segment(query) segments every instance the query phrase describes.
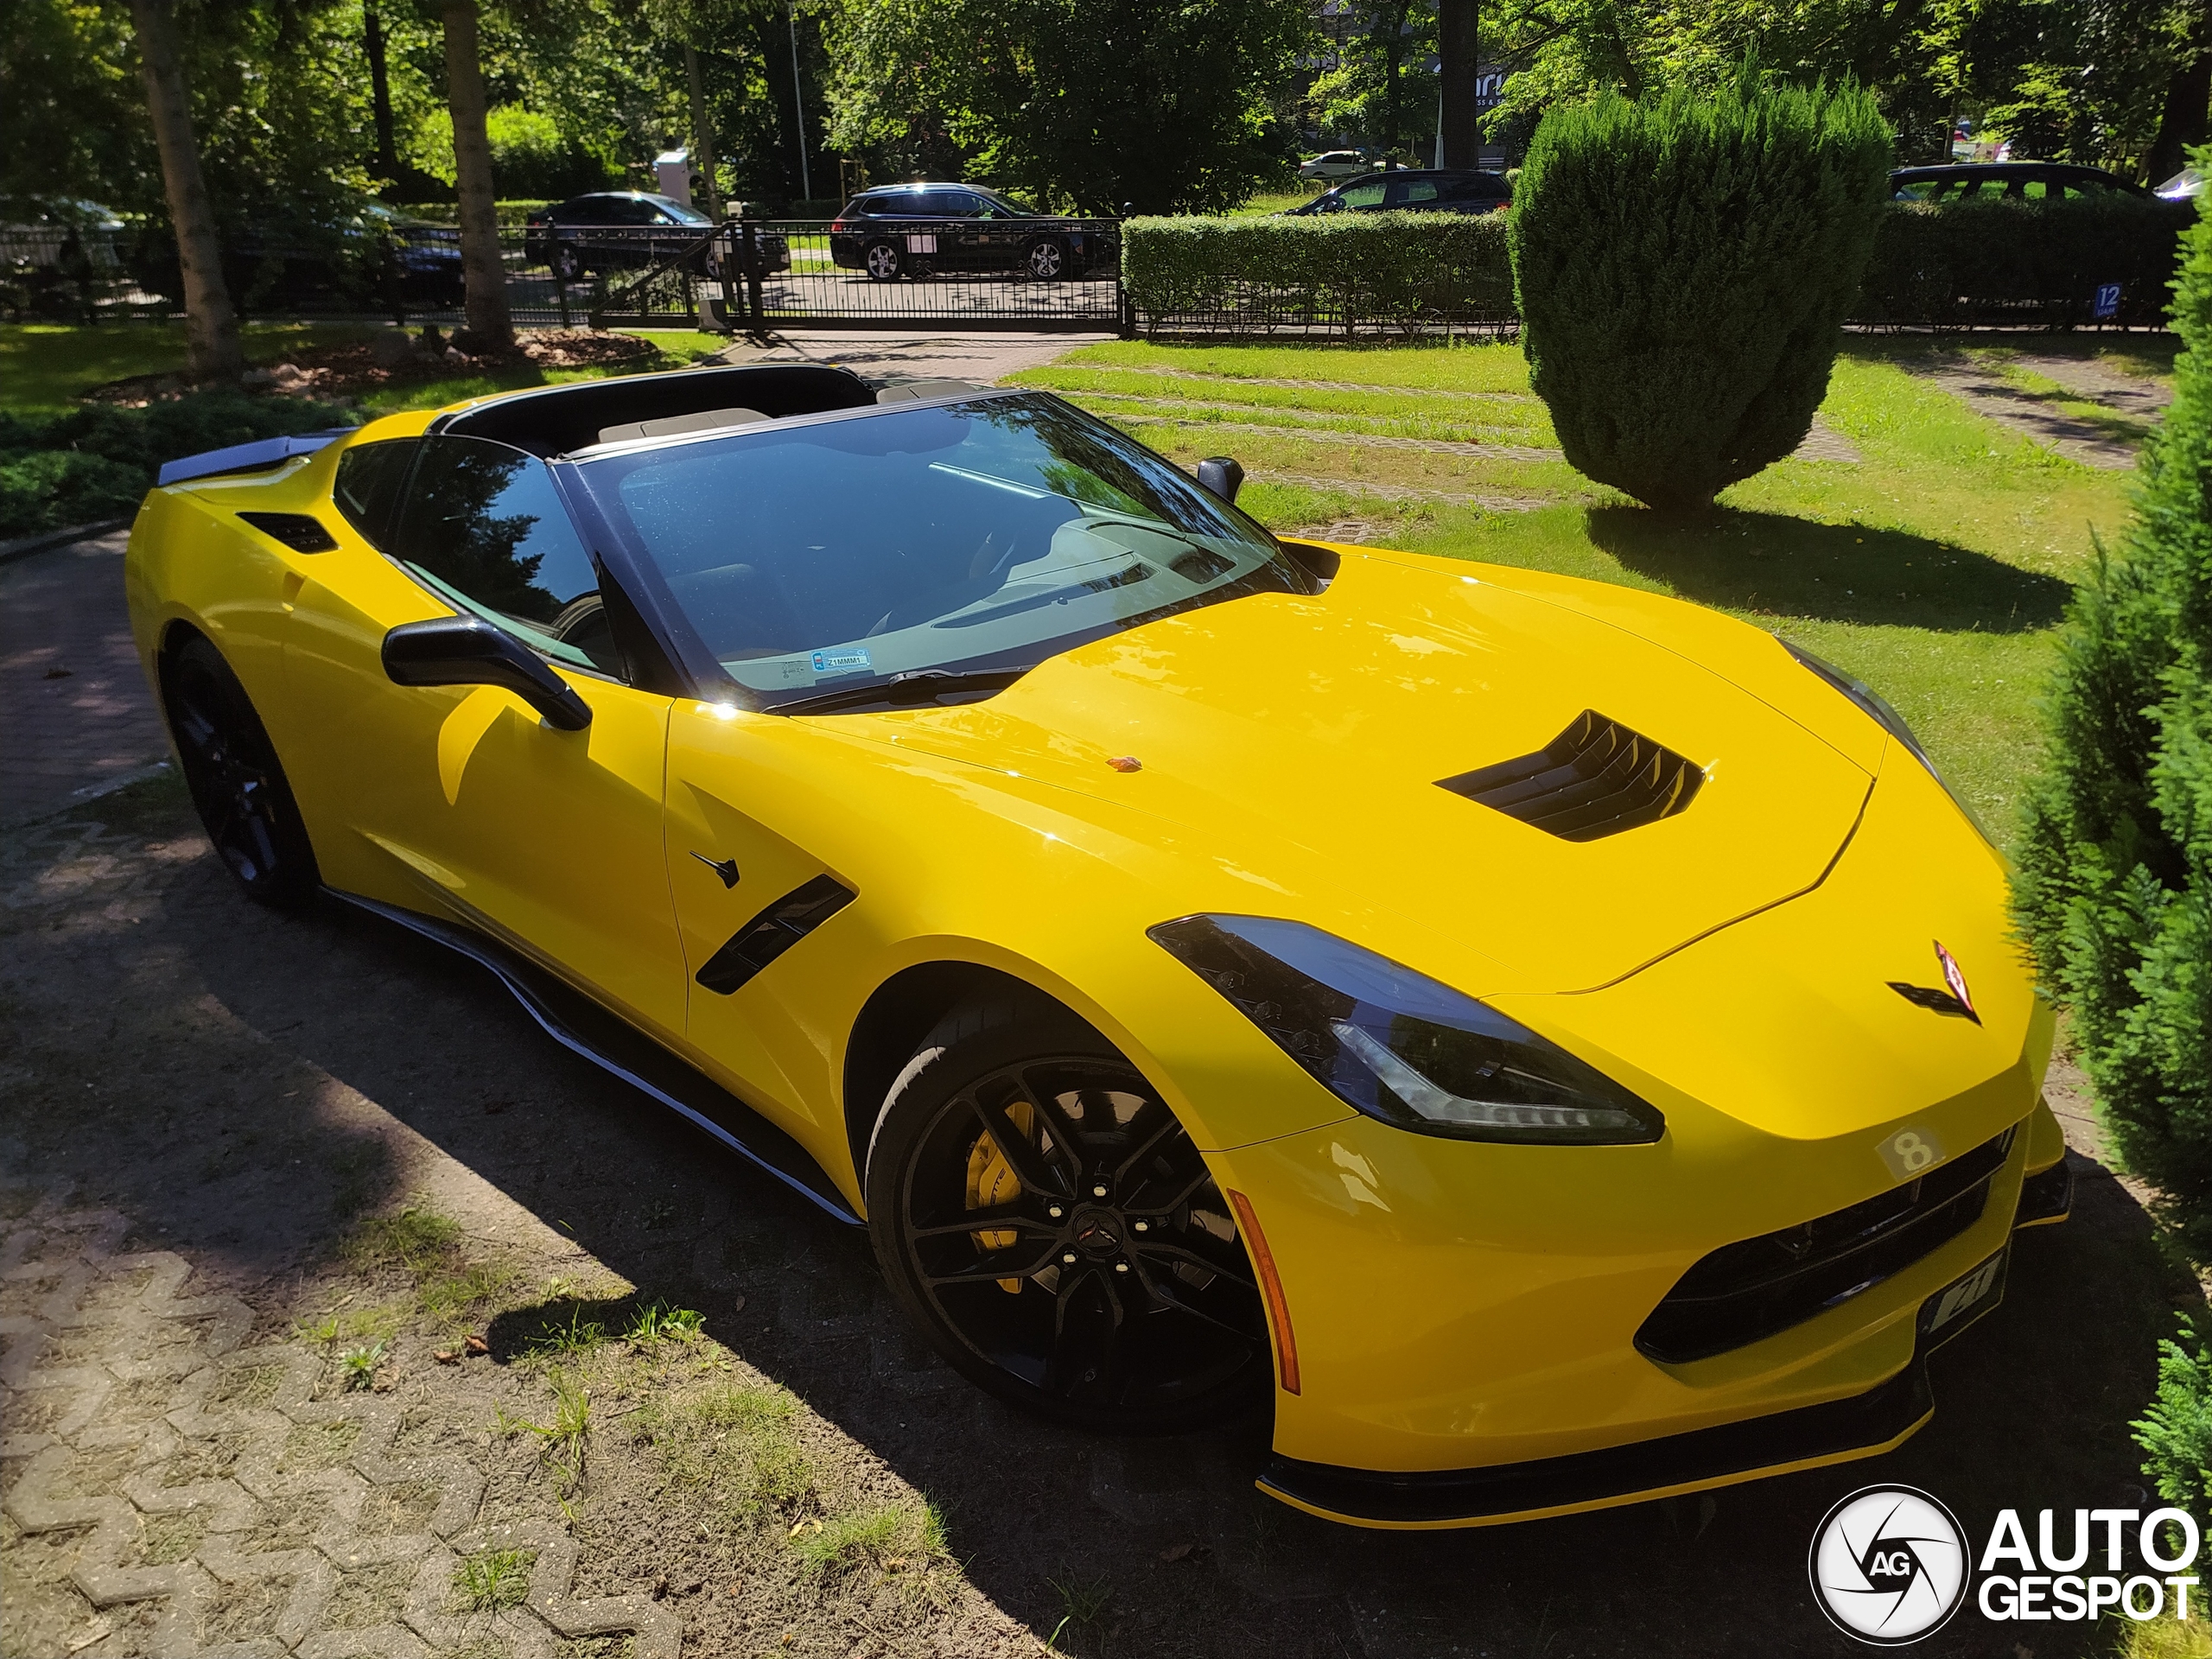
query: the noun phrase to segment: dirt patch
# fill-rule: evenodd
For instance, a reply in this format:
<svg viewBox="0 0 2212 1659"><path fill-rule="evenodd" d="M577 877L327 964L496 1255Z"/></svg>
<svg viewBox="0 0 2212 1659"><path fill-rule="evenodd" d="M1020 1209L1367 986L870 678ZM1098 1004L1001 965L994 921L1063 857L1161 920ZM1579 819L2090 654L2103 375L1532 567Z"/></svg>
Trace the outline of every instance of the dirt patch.
<svg viewBox="0 0 2212 1659"><path fill-rule="evenodd" d="M447 337L434 327L414 337L416 348L397 362L380 358L378 346L371 340L306 348L271 368L249 370L243 382L249 390L261 389L279 395L336 401L397 385L450 378L457 372L487 371L525 361L546 369L601 368L645 363L657 357L658 348L647 340L619 332L578 329L541 330L520 334L513 352L473 355L454 349ZM86 392L84 400L137 408L200 389L204 384L181 373L131 377Z"/></svg>

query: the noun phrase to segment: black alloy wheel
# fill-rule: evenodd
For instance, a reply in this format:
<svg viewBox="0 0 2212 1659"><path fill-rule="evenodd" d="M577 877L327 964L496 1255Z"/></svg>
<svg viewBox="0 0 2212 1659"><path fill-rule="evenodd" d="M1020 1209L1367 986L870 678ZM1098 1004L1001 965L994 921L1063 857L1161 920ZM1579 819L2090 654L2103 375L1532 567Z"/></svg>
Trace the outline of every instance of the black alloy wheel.
<svg viewBox="0 0 2212 1659"><path fill-rule="evenodd" d="M902 252L894 243L887 240L879 240L868 244L863 253L863 267L869 279L879 282L896 281L901 274L905 263Z"/></svg>
<svg viewBox="0 0 2212 1659"><path fill-rule="evenodd" d="M249 897L265 904L285 908L304 903L317 890L319 878L308 835L276 753L244 688L213 644L197 634L164 655L161 676L164 709L175 743L187 786L212 844Z"/></svg>
<svg viewBox="0 0 2212 1659"><path fill-rule="evenodd" d="M1261 1297L1230 1205L1182 1125L1156 1090L1097 1033L1055 1004L973 1003L948 1016L923 1044L886 1101L867 1160L869 1226L879 1258L899 1300L955 1366L986 1389L1039 1414L1090 1429L1161 1432L1206 1421L1262 1398L1273 1363Z"/></svg>
<svg viewBox="0 0 2212 1659"><path fill-rule="evenodd" d="M1065 246L1056 238L1046 238L1033 242L1026 252L1025 262L1029 276L1039 281L1058 281L1069 272Z"/></svg>

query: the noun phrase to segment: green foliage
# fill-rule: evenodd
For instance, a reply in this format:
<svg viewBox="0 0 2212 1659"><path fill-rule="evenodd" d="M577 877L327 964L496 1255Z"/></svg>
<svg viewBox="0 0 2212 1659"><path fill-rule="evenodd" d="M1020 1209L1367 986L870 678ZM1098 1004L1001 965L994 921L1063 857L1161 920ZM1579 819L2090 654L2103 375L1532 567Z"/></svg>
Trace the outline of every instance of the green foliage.
<svg viewBox="0 0 2212 1659"><path fill-rule="evenodd" d="M2133 1438L2147 1456L2141 1470L2166 1503L2198 1514L2212 1501L2212 1344L2197 1336L2191 1320L2182 1318L2182 1335L2195 1351L2171 1339L2160 1341L2157 1391L2143 1418L2130 1424Z"/></svg>
<svg viewBox="0 0 2212 1659"><path fill-rule="evenodd" d="M1278 315L1308 315L1342 323L1348 330L1364 321L1411 333L1440 311L1506 317L1512 312L1511 281L1506 250L1505 215L1392 213L1329 216L1130 220L1124 227L1123 278L1140 319L1156 329L1163 321L1192 320L1217 327L1263 327Z"/></svg>
<svg viewBox="0 0 2212 1659"><path fill-rule="evenodd" d="M697 1310L671 1307L658 1300L639 1309L624 1332L624 1340L639 1347L671 1341L690 1344L697 1341L703 1332L703 1315Z"/></svg>
<svg viewBox="0 0 2212 1659"><path fill-rule="evenodd" d="M2029 803L2014 894L2018 918L2049 990L2073 1008L2083 1061L2123 1157L2160 1190L2167 1215L2200 1259L2212 1258L2212 506L2205 493L2212 455L2212 225L2202 218L2185 232L2171 317L2184 346L2175 365L2175 399L2144 453L2134 509L2116 560L2101 563L2070 613L2047 708L2049 766Z"/></svg>
<svg viewBox="0 0 2212 1659"><path fill-rule="evenodd" d="M1567 461L1582 472L1656 507L1694 508L1796 448L1821 402L1887 191L1888 134L1870 98L1853 88L1762 91L1748 70L1737 86L1709 99L1677 91L1639 102L1612 94L1549 111L1537 130L1509 220L1509 240L1533 387L1548 405Z"/></svg>
<svg viewBox="0 0 2212 1659"><path fill-rule="evenodd" d="M803 1565L813 1573L833 1574L871 1565L890 1571L922 1567L945 1552L943 1522L934 1506L925 1502L917 1504L899 1504L804 1524L792 1533L792 1547Z"/></svg>
<svg viewBox="0 0 2212 1659"><path fill-rule="evenodd" d="M342 409L302 400L249 397L233 390L198 392L135 410L94 404L52 418L21 417L0 411L0 537L19 536L134 513L164 461L274 435L314 430L344 420Z"/></svg>
<svg viewBox="0 0 2212 1659"><path fill-rule="evenodd" d="M1413 0L1366 0L1342 21L1351 24L1338 49L1324 60L1325 66L1307 89L1303 102L1319 130L1426 156L1430 149L1437 112L1435 92L1428 65L1439 46L1436 9Z"/></svg>
<svg viewBox="0 0 2212 1659"><path fill-rule="evenodd" d="M458 1603L464 1611L494 1611L519 1605L526 1598L536 1552L529 1549L487 1549L465 1557L450 1580Z"/></svg>
<svg viewBox="0 0 2212 1659"><path fill-rule="evenodd" d="M491 110L486 124L495 177L502 192L512 197L538 197L556 200L583 193L615 188L620 181L620 172L571 132L564 132L553 117L511 105Z"/></svg>
<svg viewBox="0 0 2212 1659"><path fill-rule="evenodd" d="M1169 0L852 0L843 15L832 103L834 143L848 149L876 149L900 170L922 160L956 166L1007 188L1090 213L1117 213L1126 201L1141 213L1226 211L1284 172L1294 137L1277 112L1309 41L1304 0L1213 0L1201 7Z"/></svg>
<svg viewBox="0 0 2212 1659"><path fill-rule="evenodd" d="M462 1235L459 1223L415 1204L408 1204L394 1213L364 1217L348 1235L342 1248L348 1258L361 1266L397 1266L420 1278L456 1260Z"/></svg>
<svg viewBox="0 0 2212 1659"><path fill-rule="evenodd" d="M387 1354L387 1344L380 1339L371 1344L349 1349L340 1354L339 1360L344 1386L347 1391L365 1391L372 1387L376 1371Z"/></svg>
<svg viewBox="0 0 2212 1659"><path fill-rule="evenodd" d="M2121 321L2156 323L2163 314L2180 236L2194 215L2189 205L2114 194L2063 200L1993 200L1942 203L1894 202L1885 210L1853 316L1862 321L1960 326L1979 321L2034 321L2058 327L2088 321L2095 289L2109 282L2123 285Z"/></svg>
<svg viewBox="0 0 2212 1659"><path fill-rule="evenodd" d="M747 1386L724 1386L652 1404L640 1416L641 1428L658 1451L671 1484L702 1495L731 1521L748 1522L770 1510L790 1510L813 1491L814 1472L799 1439L798 1401L782 1390Z"/></svg>

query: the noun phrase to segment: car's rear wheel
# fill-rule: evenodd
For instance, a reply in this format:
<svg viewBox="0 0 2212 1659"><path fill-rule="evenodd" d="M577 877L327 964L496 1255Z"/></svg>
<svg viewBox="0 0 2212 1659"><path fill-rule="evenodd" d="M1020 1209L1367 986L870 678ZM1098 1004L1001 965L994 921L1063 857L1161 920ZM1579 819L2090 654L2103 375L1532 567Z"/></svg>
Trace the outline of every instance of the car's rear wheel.
<svg viewBox="0 0 2212 1659"><path fill-rule="evenodd" d="M174 736L187 785L213 846L250 898L280 908L298 905L315 893L319 880L309 839L276 755L245 690L213 643L195 634L164 656L161 677L164 711Z"/></svg>
<svg viewBox="0 0 2212 1659"><path fill-rule="evenodd" d="M1176 1116L1144 1077L1088 1024L1043 1000L969 1003L947 1016L918 1049L886 1099L868 1149L866 1176L870 1230L880 1261L900 1300L957 1370L1001 1398L1054 1420L1103 1430L1165 1431L1206 1420L1261 1398L1273 1363L1260 1295L1230 1206Z"/></svg>
<svg viewBox="0 0 2212 1659"><path fill-rule="evenodd" d="M551 270L556 279L563 283L574 283L582 279L586 273L584 263L579 251L572 246L562 245L554 248L550 263Z"/></svg>
<svg viewBox="0 0 2212 1659"><path fill-rule="evenodd" d="M871 280L880 282L896 281L901 274L905 261L901 251L894 243L886 240L879 240L868 245L863 254L863 267Z"/></svg>
<svg viewBox="0 0 2212 1659"><path fill-rule="evenodd" d="M1058 281L1068 273L1069 263L1064 245L1057 238L1046 238L1032 243L1025 254L1025 264L1029 275L1039 281Z"/></svg>

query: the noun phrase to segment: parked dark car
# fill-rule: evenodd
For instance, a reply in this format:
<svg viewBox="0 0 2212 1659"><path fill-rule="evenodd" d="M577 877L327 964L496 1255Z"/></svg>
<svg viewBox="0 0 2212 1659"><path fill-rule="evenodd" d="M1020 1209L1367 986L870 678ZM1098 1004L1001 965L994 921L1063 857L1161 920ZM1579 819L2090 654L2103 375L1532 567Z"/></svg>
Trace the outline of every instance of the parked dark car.
<svg viewBox="0 0 2212 1659"><path fill-rule="evenodd" d="M222 239L221 270L232 302L245 314L271 310L379 311L395 302L440 307L458 305L465 291L458 230L405 215L379 201L362 198L316 213L254 221L227 228ZM175 241L165 225L151 224L133 238L124 259L142 289L176 300L182 296L182 281Z"/></svg>
<svg viewBox="0 0 2212 1659"><path fill-rule="evenodd" d="M549 265L559 280L574 283L590 272L643 268L684 257L692 272L714 279L721 276L721 254L710 236L715 223L706 214L666 196L637 192L601 192L581 195L531 215L525 224L524 251L530 262ZM766 232L757 232L761 272L770 274L790 269L788 239Z"/></svg>
<svg viewBox="0 0 2212 1659"><path fill-rule="evenodd" d="M1482 214L1510 206L1511 188L1501 174L1449 169L1405 169L1371 173L1351 180L1300 207L1287 211L1288 216L1318 216L1345 212L1423 211Z"/></svg>
<svg viewBox="0 0 2212 1659"><path fill-rule="evenodd" d="M885 282L947 270L1014 270L1041 281L1065 280L1119 260L1119 238L1115 230L1095 221L1039 214L984 188L963 184L915 183L875 188L855 196L830 226L832 261L841 268L864 270L872 279Z"/></svg>
<svg viewBox="0 0 2212 1659"><path fill-rule="evenodd" d="M1896 168L1889 175L1894 200L1939 202L1999 199L2109 198L2115 194L2148 197L2145 187L2101 169L2071 164L2041 162L1959 163Z"/></svg>

